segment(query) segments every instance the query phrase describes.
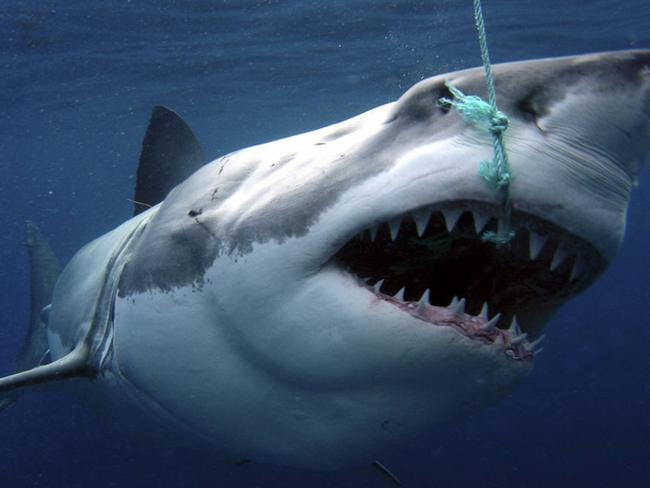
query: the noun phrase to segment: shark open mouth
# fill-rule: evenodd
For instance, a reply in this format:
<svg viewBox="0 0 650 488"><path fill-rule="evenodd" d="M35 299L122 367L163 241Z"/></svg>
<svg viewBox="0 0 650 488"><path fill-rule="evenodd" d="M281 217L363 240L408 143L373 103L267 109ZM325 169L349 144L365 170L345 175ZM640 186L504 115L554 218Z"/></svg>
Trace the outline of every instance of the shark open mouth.
<svg viewBox="0 0 650 488"><path fill-rule="evenodd" d="M339 266L359 278L361 286L366 286L378 296L420 319L438 325L453 326L466 336L489 342L502 342L507 355L516 359L529 359L533 357L541 329L557 307L592 283L606 266L604 260L590 243L551 223L533 215L514 210L511 223L516 234L509 244L499 246L483 237L489 232L497 232L500 224L497 207L479 202L454 202L447 205L421 208L386 222L382 222L360 232L336 253L334 260Z"/></svg>

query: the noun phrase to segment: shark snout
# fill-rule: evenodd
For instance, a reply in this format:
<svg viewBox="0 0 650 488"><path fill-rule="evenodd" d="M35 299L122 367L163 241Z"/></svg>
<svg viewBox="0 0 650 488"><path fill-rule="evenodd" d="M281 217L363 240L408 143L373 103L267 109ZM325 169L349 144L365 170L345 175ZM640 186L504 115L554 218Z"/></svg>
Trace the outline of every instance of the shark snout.
<svg viewBox="0 0 650 488"><path fill-rule="evenodd" d="M499 71L504 85L524 66L529 66L528 74L522 74L523 84L527 84L531 94L514 98L520 101L509 103L506 97L504 104L528 111L530 117L515 119L507 139L514 178L512 188L514 201L520 209L548 220L589 241L608 262L617 251L624 235L626 212L630 194L640 170L650 150L650 51L633 51L618 53L607 53L516 64Z"/></svg>

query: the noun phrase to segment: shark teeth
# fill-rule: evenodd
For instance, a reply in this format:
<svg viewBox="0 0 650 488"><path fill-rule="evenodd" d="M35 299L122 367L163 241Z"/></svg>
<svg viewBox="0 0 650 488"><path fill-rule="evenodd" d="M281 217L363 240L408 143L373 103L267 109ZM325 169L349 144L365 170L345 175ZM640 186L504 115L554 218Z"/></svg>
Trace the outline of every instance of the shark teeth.
<svg viewBox="0 0 650 488"><path fill-rule="evenodd" d="M559 303L586 286L596 275L602 264L601 258L595 248L583 239L567 232L553 223L514 208L511 221L512 239L502 246L489 238L506 229L499 208L485 202L462 201L448 205L416 207L401 215L392 214L371 222L336 253L332 261L355 276L365 278L358 282L369 288L382 299L390 301L415 316L430 323L453 326L466 335L491 344L502 341L511 356L518 359L534 356L538 349L532 345L533 328L537 329L543 319L532 318L521 326L513 315L527 306L527 297L510 296L514 293L539 293L552 298L557 293ZM518 281L514 288L507 282L513 279Z"/></svg>
<svg viewBox="0 0 650 488"><path fill-rule="evenodd" d="M429 305L430 291L429 289L426 289L424 293L422 295L416 306L416 312L421 315L423 315L425 311L427 306Z"/></svg>
<svg viewBox="0 0 650 488"><path fill-rule="evenodd" d="M488 306L487 302L484 302L482 306L481 310L479 314L479 317L483 319L488 319Z"/></svg>
<svg viewBox="0 0 650 488"><path fill-rule="evenodd" d="M405 287L402 287L394 296L397 300L404 301L404 299Z"/></svg>
<svg viewBox="0 0 650 488"><path fill-rule="evenodd" d="M534 353L535 348L542 342L545 337L545 334L543 334L540 336L535 340L524 345L524 347L529 351L533 351Z"/></svg>
<svg viewBox="0 0 650 488"><path fill-rule="evenodd" d="M529 256L531 260L537 259L547 239L536 233L531 231L529 234Z"/></svg>
<svg viewBox="0 0 650 488"><path fill-rule="evenodd" d="M467 315L466 310L467 299L454 297L448 307L439 307L430 304L431 289L426 289L417 301L406 300L407 290L405 286L392 296L386 295L380 291L384 283L383 278L371 287L376 295L389 300L406 310L412 315L435 325L450 326L456 328L465 335L474 338L480 338L498 348L503 349L504 353L511 358L516 360L530 359L540 352L542 348L536 349L544 336L540 337L534 341L529 341L527 333L522 331L517 319L513 316L509 328L504 330L497 327L503 315L498 313L488 320L487 313L487 303L485 303L478 315Z"/></svg>
<svg viewBox="0 0 650 488"><path fill-rule="evenodd" d="M462 316L465 312L466 299L464 298L460 299L460 300L456 297L454 297L448 308L457 315Z"/></svg>
<svg viewBox="0 0 650 488"><path fill-rule="evenodd" d="M515 315L514 314L510 325L510 326L507 330L510 335L515 336L521 334L521 329L519 325Z"/></svg>
<svg viewBox="0 0 650 488"><path fill-rule="evenodd" d="M416 225L418 237L422 237L427 227L431 214L428 210L421 210L412 213L412 217Z"/></svg>
<svg viewBox="0 0 650 488"><path fill-rule="evenodd" d="M565 260L568 256L568 252L564 249L562 247L558 247L555 252L550 266L551 271L556 270Z"/></svg>
<svg viewBox="0 0 650 488"><path fill-rule="evenodd" d="M394 219L389 222L390 236L391 234L391 240L395 240L399 232L401 221L400 219Z"/></svg>
<svg viewBox="0 0 650 488"><path fill-rule="evenodd" d="M452 231L458 222L458 221L463 214L463 210L442 210L442 214L445 219L445 223L448 231Z"/></svg>
<svg viewBox="0 0 650 488"><path fill-rule="evenodd" d="M572 269L569 280L571 282L575 281L580 278L585 271L586 267L583 259L579 256L577 256Z"/></svg>
<svg viewBox="0 0 650 488"><path fill-rule="evenodd" d="M370 239L372 241L374 241L376 238L378 231L378 225L374 225L369 229Z"/></svg>
<svg viewBox="0 0 650 488"><path fill-rule="evenodd" d="M479 238L486 232L496 232L504 228L503 222L497 217L475 210L456 208L433 209L424 207L414 210L406 214L372 224L360 235L360 239L367 239L376 243L399 242L415 237L425 239L432 235L438 237L445 233L457 233L468 238ZM562 236L555 237L524 227L517 227L515 241L522 240L526 251L518 255L522 259L544 264L549 271L568 274L568 283L582 280L588 268L586 259L575 246L562 242ZM564 265L569 261L569 266Z"/></svg>
<svg viewBox="0 0 650 488"><path fill-rule="evenodd" d="M512 337L510 343L514 345L517 345L524 342L527 338L527 334L525 333L523 333L515 337Z"/></svg>
<svg viewBox="0 0 650 488"><path fill-rule="evenodd" d="M373 289L375 293L379 293L384 281L382 278L381 280L376 283L373 287Z"/></svg>
<svg viewBox="0 0 650 488"><path fill-rule="evenodd" d="M475 228L475 233L479 234L483 231L491 217L483 215L477 212L473 212L473 220Z"/></svg>
<svg viewBox="0 0 650 488"><path fill-rule="evenodd" d="M480 329L487 332L496 331L497 329L497 324L501 318L501 314L499 313L498 313L491 319L487 321L480 326Z"/></svg>
<svg viewBox="0 0 650 488"><path fill-rule="evenodd" d="M446 223L447 228L449 231L453 230L461 216L464 211L455 209L453 210L442 210L443 215Z"/></svg>

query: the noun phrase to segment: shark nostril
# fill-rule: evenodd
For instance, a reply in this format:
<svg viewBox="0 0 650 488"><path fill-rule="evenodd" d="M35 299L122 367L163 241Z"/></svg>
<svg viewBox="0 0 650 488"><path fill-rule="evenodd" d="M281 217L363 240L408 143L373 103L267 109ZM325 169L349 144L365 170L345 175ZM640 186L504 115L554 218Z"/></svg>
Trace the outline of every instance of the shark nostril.
<svg viewBox="0 0 650 488"><path fill-rule="evenodd" d="M447 103L443 103L443 100L453 100L454 96L449 89L446 83L442 83L436 87L435 102L438 106L442 112L445 115L451 111L451 106Z"/></svg>

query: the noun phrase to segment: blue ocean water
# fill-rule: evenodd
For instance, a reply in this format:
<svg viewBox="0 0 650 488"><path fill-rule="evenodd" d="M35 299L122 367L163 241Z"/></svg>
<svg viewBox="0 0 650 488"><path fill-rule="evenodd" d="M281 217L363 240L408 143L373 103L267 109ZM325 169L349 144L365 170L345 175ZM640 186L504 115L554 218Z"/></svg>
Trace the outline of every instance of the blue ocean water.
<svg viewBox="0 0 650 488"><path fill-rule="evenodd" d="M480 64L470 1L297 0L145 1L4 0L0 6L0 162L3 176L0 197L0 317L0 371L10 371L28 319L28 268L22 243L25 219L37 221L64 262L83 244L129 218L138 151L152 105L165 104L185 116L210 156L332 123L391 100L423 77ZM622 250L604 277L592 288L566 306L548 328L546 347L524 387L500 404L473 417L427 434L384 461L407 487L644 486L650 483L650 336L645 309L650 297L650 214L650 175L647 166L630 206L628 234ZM28 395L0 417L0 485L9 487L210 486L237 487L377 487L376 480L362 472L318 473L257 465L233 466L200 451L174 451L119 436L54 386ZM650 46L650 4L645 0L599 0L587 2L553 0L483 1L493 61L500 61Z"/></svg>

